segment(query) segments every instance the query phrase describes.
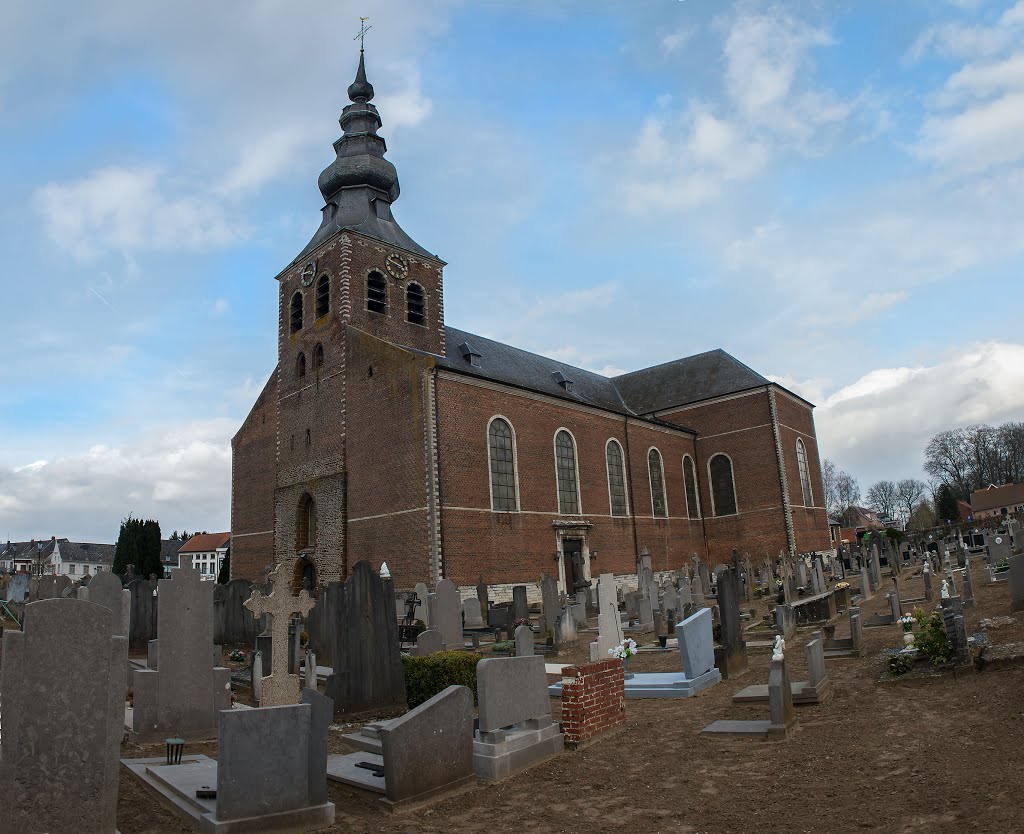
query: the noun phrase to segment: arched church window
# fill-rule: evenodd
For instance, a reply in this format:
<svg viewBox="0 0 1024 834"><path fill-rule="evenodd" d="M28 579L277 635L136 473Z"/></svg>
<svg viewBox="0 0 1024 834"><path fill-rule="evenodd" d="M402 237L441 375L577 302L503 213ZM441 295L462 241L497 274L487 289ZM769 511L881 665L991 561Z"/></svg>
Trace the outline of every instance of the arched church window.
<svg viewBox="0 0 1024 834"><path fill-rule="evenodd" d="M300 499L297 510L296 527L296 550L300 551L315 547L317 521L315 501L309 493L304 493Z"/></svg>
<svg viewBox="0 0 1024 834"><path fill-rule="evenodd" d="M426 300L423 288L418 283L410 283L407 288L406 294L407 306L407 321L414 324L421 325L425 325L426 321Z"/></svg>
<svg viewBox="0 0 1024 834"><path fill-rule="evenodd" d="M385 314L387 310L387 290L385 278L379 271L371 271L367 278L367 309L372 312Z"/></svg>
<svg viewBox="0 0 1024 834"><path fill-rule="evenodd" d="M290 307L290 332L294 333L301 329L303 325L303 297L301 292L296 292L292 297Z"/></svg>
<svg viewBox="0 0 1024 834"><path fill-rule="evenodd" d="M813 506L813 499L806 450L803 442L801 438L797 438L796 443L796 450L799 475L804 506L808 507Z"/></svg>
<svg viewBox="0 0 1024 834"><path fill-rule="evenodd" d="M300 352L297 357L296 362L296 376L301 379L306 375L306 358L303 352Z"/></svg>
<svg viewBox="0 0 1024 834"><path fill-rule="evenodd" d="M652 511L654 517L667 517L668 515L664 476L663 461L659 450L652 447L649 451L648 456L649 472L652 500Z"/></svg>
<svg viewBox="0 0 1024 834"><path fill-rule="evenodd" d="M329 314L330 304L330 284L328 275L324 274L319 277L316 288L316 318L320 318Z"/></svg>
<svg viewBox="0 0 1024 834"><path fill-rule="evenodd" d="M700 512L699 495L697 489L695 469L694 461L689 455L685 455L683 459L684 484L686 497L688 518L693 519L700 519Z"/></svg>
<svg viewBox="0 0 1024 834"><path fill-rule="evenodd" d="M555 434L556 477L559 509L559 514L580 514L580 500L578 486L578 476L575 441L569 431L562 429Z"/></svg>
<svg viewBox="0 0 1024 834"><path fill-rule="evenodd" d="M609 489L610 511L612 516L628 516L628 505L626 495L623 451L619 443L614 439L610 439L606 445L606 461Z"/></svg>
<svg viewBox="0 0 1024 834"><path fill-rule="evenodd" d="M488 427L488 447L492 510L510 512L518 511L517 484L515 462L515 445L512 427L504 418L494 417Z"/></svg>
<svg viewBox="0 0 1024 834"><path fill-rule="evenodd" d="M315 345L313 353L313 367L314 371L318 370L324 365L324 353L322 344L319 343Z"/></svg>
<svg viewBox="0 0 1024 834"><path fill-rule="evenodd" d="M737 502L734 483L733 465L729 457L722 452L713 456L708 463L709 471L713 510L715 516L733 515L737 513Z"/></svg>

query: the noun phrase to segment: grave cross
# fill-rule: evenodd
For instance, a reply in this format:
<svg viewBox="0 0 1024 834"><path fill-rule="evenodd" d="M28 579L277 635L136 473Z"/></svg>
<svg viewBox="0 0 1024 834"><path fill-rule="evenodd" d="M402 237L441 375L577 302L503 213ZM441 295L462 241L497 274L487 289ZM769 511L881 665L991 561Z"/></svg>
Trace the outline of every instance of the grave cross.
<svg viewBox="0 0 1024 834"><path fill-rule="evenodd" d="M265 614L270 617L271 649L271 674L262 681L263 696L260 706L297 704L300 692L298 675L288 675L288 644L289 618L293 613L305 618L317 603L304 588L297 596L293 596L287 586L288 571L282 571L286 563L281 563L269 574L272 590L268 596L255 590L244 605L257 619Z"/></svg>

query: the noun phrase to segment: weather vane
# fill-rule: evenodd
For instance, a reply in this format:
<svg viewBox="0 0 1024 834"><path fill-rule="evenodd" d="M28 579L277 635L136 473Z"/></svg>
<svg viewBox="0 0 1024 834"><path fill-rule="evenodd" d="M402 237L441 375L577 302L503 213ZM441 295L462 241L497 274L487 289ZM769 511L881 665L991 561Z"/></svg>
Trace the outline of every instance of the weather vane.
<svg viewBox="0 0 1024 834"><path fill-rule="evenodd" d="M360 48L361 52L364 51L365 34L373 26L367 25L368 17L360 17L361 25L360 30L357 35L352 39L356 40L357 38L360 42Z"/></svg>

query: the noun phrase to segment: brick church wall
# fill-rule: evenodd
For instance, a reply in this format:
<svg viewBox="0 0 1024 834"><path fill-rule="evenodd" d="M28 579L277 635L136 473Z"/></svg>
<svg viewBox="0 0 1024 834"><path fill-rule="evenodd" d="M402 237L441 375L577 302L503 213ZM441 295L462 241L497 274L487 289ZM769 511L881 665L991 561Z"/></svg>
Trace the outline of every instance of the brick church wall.
<svg viewBox="0 0 1024 834"><path fill-rule="evenodd" d="M698 475L701 486L701 507L707 536L709 559L716 564L729 561L733 548L755 555L772 554L789 549L782 509L783 501L767 392L763 388L751 392L718 399L658 415L662 419L697 429ZM724 453L732 460L738 515L714 516L710 490L709 461L716 453Z"/></svg>
<svg viewBox="0 0 1024 834"><path fill-rule="evenodd" d="M266 566L274 562L274 488L276 477L277 406L277 376L276 371L271 376L243 424L232 440L231 545L231 577L257 581L261 579Z"/></svg>
<svg viewBox="0 0 1024 834"><path fill-rule="evenodd" d="M396 588L410 587L419 581L430 582L430 527L428 519L427 458L428 403L426 381L434 360L399 349L355 328L348 328L347 388L348 398L347 478L348 494L347 556L349 571L358 560L368 559L376 571L386 560Z"/></svg>
<svg viewBox="0 0 1024 834"><path fill-rule="evenodd" d="M599 552L590 565L591 575L634 572L637 547L650 546L654 569L678 568L694 552L705 552L699 524L682 518L652 520L646 460L648 446L657 445L664 456L670 512L682 502L681 458L685 450L693 453L692 436L670 430L645 429L632 420L629 427L629 473L633 479L633 491L626 487L631 512L635 502L639 516L636 542L631 517L611 517L605 454L606 442L613 437L627 450L624 417L498 386L476 384L461 377L442 374L438 380L438 435L443 504L442 516L445 575L462 585L474 584L481 574L489 584L539 579L542 573L557 575L556 534L552 524L555 520L583 519L593 525L586 534L589 550ZM507 419L514 429L520 512L491 511L487 437L488 422L497 414ZM582 514L570 517L559 515L554 456L554 435L561 428L569 429L576 441Z"/></svg>
<svg viewBox="0 0 1024 834"><path fill-rule="evenodd" d="M786 464L797 551L802 552L827 550L831 548L828 531L827 513L824 507L821 468L812 410L783 393L779 393L776 397L781 443ZM796 441L798 437L804 441L811 485L813 507L804 507L796 449Z"/></svg>

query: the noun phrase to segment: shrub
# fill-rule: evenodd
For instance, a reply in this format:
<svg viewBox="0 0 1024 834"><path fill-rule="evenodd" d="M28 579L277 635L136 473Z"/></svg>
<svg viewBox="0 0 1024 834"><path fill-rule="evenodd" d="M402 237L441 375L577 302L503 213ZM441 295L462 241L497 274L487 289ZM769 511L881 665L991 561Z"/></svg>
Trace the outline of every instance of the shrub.
<svg viewBox="0 0 1024 834"><path fill-rule="evenodd" d="M890 656L888 663L890 673L894 675L900 675L910 671L914 664L913 655L900 653Z"/></svg>
<svg viewBox="0 0 1024 834"><path fill-rule="evenodd" d="M946 631L943 616L938 612L927 613L918 608L913 615L918 624L918 630L915 636L915 647L926 656L933 665L941 666L950 662L954 655Z"/></svg>
<svg viewBox="0 0 1024 834"><path fill-rule="evenodd" d="M494 643L492 646L492 652L497 653L511 653L515 648L515 641L500 641Z"/></svg>
<svg viewBox="0 0 1024 834"><path fill-rule="evenodd" d="M463 685L470 688L476 701L476 665L480 658L476 654L460 651L443 651L424 656L402 656L404 671L408 705L411 709L425 702L451 685Z"/></svg>

